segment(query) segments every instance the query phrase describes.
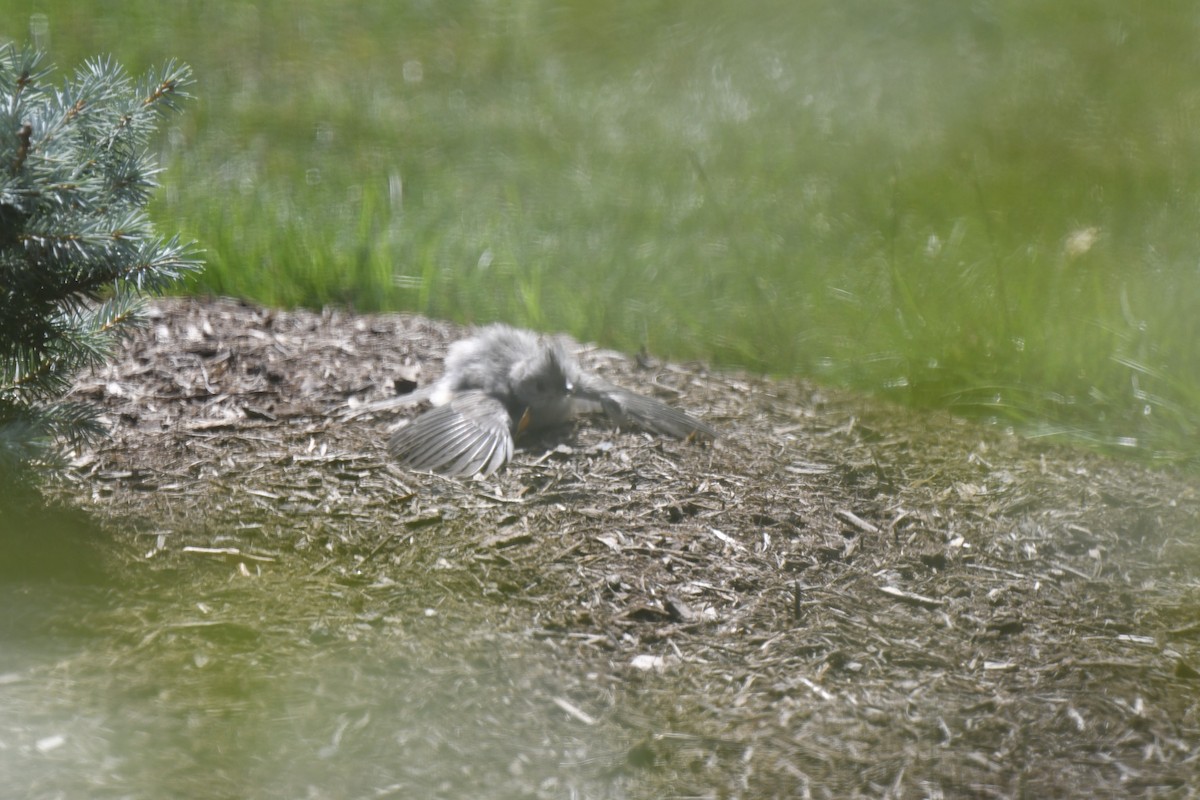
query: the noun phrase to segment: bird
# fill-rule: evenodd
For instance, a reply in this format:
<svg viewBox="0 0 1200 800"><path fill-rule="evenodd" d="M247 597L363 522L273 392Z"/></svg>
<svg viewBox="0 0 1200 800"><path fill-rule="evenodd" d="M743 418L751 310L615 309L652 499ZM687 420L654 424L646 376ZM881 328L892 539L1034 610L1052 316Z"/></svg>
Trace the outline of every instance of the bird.
<svg viewBox="0 0 1200 800"><path fill-rule="evenodd" d="M714 440L720 435L714 427L658 400L625 389L584 370L558 340L496 322L451 345L446 356L444 375L432 384L383 405L408 405L428 400L433 406L389 437L388 452L407 468L455 477L488 477L511 460L516 438L527 432L549 430L563 426L582 413L602 411L618 426L635 427L675 438Z"/></svg>

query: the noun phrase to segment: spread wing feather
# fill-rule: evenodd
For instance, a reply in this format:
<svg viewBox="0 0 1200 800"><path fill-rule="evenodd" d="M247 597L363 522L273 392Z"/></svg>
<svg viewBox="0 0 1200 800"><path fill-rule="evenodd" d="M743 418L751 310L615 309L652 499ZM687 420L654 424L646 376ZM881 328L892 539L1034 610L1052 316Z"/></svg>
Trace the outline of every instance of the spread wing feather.
<svg viewBox="0 0 1200 800"><path fill-rule="evenodd" d="M627 390L594 376L584 375L576 391L581 399L593 406L598 405L612 421L619 425L629 425L653 432L681 439L697 436L708 439L717 439L720 433L708 424L684 412L658 400Z"/></svg>
<svg viewBox="0 0 1200 800"><path fill-rule="evenodd" d="M457 477L488 476L512 458L513 440L508 412L500 401L481 392L464 392L455 396L449 403L435 408L417 417L412 423L396 432L388 442L389 452L408 467L417 470L426 470Z"/></svg>

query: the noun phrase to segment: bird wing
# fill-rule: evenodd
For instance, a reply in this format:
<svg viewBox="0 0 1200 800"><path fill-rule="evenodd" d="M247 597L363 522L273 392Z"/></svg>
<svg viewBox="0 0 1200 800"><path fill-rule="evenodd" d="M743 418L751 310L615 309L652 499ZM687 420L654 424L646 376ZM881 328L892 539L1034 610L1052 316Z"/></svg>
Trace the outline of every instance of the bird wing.
<svg viewBox="0 0 1200 800"><path fill-rule="evenodd" d="M582 375L576 387L576 395L586 403L597 404L616 425L631 425L660 434L682 439L698 436L714 440L720 435L716 429L684 412L658 400L630 391L592 375Z"/></svg>
<svg viewBox="0 0 1200 800"><path fill-rule="evenodd" d="M482 392L463 392L454 396L450 401L419 416L411 423L394 434L388 442L389 452L408 467L417 470L427 470L454 477L487 476L494 472L511 458L513 447L510 416L502 402Z"/></svg>

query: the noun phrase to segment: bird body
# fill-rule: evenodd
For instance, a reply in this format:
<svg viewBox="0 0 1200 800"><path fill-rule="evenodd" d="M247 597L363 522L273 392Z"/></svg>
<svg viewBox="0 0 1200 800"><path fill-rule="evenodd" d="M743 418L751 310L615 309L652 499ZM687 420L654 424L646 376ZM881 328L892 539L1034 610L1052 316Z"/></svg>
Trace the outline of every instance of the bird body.
<svg viewBox="0 0 1200 800"><path fill-rule="evenodd" d="M716 429L659 401L631 392L584 371L559 342L503 324L494 324L481 329L475 336L453 343L447 354L444 376L427 389L412 394L409 403L428 398L435 407L396 432L388 442L389 452L408 467L455 476L488 476L511 458L515 437L528 430L561 427L582 411L603 410L616 424L631 425L678 438L698 437L717 438Z"/></svg>

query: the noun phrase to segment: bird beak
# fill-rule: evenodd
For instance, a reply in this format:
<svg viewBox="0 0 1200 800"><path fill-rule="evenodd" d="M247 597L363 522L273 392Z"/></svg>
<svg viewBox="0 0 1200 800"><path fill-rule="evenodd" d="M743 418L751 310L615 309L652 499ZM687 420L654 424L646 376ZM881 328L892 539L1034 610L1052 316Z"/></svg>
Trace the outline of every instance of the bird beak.
<svg viewBox="0 0 1200 800"><path fill-rule="evenodd" d="M532 418L529 407L527 407L518 422L516 432L518 436L522 435L530 426L532 422Z"/></svg>

